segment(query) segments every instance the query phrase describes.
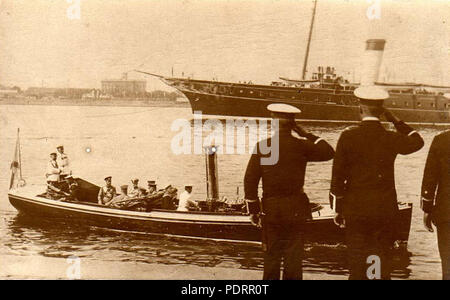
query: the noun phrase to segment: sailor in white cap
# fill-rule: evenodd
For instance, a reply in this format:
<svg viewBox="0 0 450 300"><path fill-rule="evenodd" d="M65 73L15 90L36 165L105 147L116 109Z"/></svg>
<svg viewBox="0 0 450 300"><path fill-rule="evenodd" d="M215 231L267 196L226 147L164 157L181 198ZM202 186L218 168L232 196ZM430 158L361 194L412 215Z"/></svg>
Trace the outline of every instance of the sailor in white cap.
<svg viewBox="0 0 450 300"><path fill-rule="evenodd" d="M186 189L180 194L178 206L177 211L188 211L193 208L197 206L195 202L191 200L192 195L192 191L193 187L191 184L186 184L184 188Z"/></svg>
<svg viewBox="0 0 450 300"><path fill-rule="evenodd" d="M58 147L57 145L57 160L59 167L61 170L61 175L60 173L61 179L63 179L67 176L72 174L72 171L70 170L69 161L67 154L64 151L64 147L63 145L59 145Z"/></svg>
<svg viewBox="0 0 450 300"><path fill-rule="evenodd" d="M47 196L51 199L59 199L64 196L66 196L69 194L64 192L61 188L60 177L61 169L60 169L56 160L57 158L57 154L55 153L51 153L50 156L50 160L47 165L46 175L47 183Z"/></svg>
<svg viewBox="0 0 450 300"><path fill-rule="evenodd" d="M378 255L381 260L381 279L390 279L390 275L392 258L391 251L396 239L395 230L398 211L397 199L394 176L394 165L395 159L398 154L406 155L417 151L423 147L424 143L420 135L409 126L383 107L383 102L390 96L386 91L376 86L361 86L354 91L354 95L359 99L361 122L358 126L354 126L343 131L338 141L333 166L330 193L330 202L336 213L335 220L336 225L346 228L350 279L367 279L367 258L371 255ZM396 131L388 131L382 125L379 119L383 116L395 125Z"/></svg>
<svg viewBox="0 0 450 300"><path fill-rule="evenodd" d="M264 253L264 272L263 279L270 280L280 279L280 266L283 259L283 279L302 279L302 260L304 249L304 242L303 233L306 220L312 217L308 198L303 189L307 161L326 161L332 159L334 155L334 150L326 141L306 131L295 123L295 117L301 112L298 108L285 104L271 104L266 108L271 112L273 120L272 125L279 124L273 137L258 143L249 161L246 171L244 181L245 198L246 200L251 222L263 230L262 240ZM263 195L261 201L258 196L258 186L262 178ZM272 163L263 159L274 154L278 158ZM277 153L266 153L267 145Z"/></svg>

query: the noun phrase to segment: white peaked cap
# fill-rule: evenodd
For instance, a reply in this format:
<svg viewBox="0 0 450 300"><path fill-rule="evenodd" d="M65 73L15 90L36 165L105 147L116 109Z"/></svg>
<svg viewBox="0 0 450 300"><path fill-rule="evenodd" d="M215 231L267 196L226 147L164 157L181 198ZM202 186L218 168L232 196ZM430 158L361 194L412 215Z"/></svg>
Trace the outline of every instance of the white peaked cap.
<svg viewBox="0 0 450 300"><path fill-rule="evenodd" d="M294 106L286 104L280 103L272 103L274 104L269 104L267 107L268 110L275 113L294 114L302 113L301 112L301 110Z"/></svg>
<svg viewBox="0 0 450 300"><path fill-rule="evenodd" d="M389 98L389 93L383 89L379 87L375 86L363 86L356 88L354 91L354 95L359 98L361 99L368 100L384 100Z"/></svg>

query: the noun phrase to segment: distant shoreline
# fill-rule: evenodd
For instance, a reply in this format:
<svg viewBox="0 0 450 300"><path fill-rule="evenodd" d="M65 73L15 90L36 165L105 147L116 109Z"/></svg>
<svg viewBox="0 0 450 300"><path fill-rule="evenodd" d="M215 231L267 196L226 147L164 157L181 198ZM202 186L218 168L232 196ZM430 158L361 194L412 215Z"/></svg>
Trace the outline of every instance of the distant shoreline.
<svg viewBox="0 0 450 300"><path fill-rule="evenodd" d="M128 98L121 99L117 98L113 99L38 99L16 98L9 99L0 99L0 105L36 105L59 106L107 106L130 107L144 107L148 106L155 107L190 107L189 102L176 102L172 100L164 99L126 99Z"/></svg>

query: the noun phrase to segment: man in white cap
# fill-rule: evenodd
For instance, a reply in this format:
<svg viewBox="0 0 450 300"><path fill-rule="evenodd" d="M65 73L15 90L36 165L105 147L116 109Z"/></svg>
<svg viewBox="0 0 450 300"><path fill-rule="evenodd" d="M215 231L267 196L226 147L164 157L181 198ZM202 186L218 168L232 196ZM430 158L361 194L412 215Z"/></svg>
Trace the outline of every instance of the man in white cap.
<svg viewBox="0 0 450 300"><path fill-rule="evenodd" d="M280 273L281 261L283 261L283 279L302 279L302 263L304 248L303 232L305 228L305 221L312 217L308 198L303 189L307 162L314 161L326 161L332 159L334 155L334 150L326 141L306 131L295 123L295 116L301 112L298 108L285 104L272 104L267 107L271 113L273 120L272 125L279 124L274 136L264 141L259 142L249 161L246 171L244 181L245 198L252 223L257 226L262 226L262 241L264 253L264 269L263 280L280 280ZM278 150L278 160L271 165L265 158L274 155L262 149L277 142L279 147L271 147ZM263 195L260 201L258 194L258 186L262 178Z"/></svg>
<svg viewBox="0 0 450 300"><path fill-rule="evenodd" d="M61 179L63 179L67 176L72 174L72 172L70 169L69 164L69 160L67 155L64 151L64 146L61 145L57 147L57 160L59 167L61 170L61 175L60 173Z"/></svg>
<svg viewBox="0 0 450 300"><path fill-rule="evenodd" d="M395 229L395 221L397 220L398 208L394 176L394 165L397 154L406 155L417 151L423 147L424 143L420 135L410 127L383 107L383 103L390 95L384 90L375 86L365 86L357 88L354 92L360 103L360 114L362 121L359 125L348 128L343 131L338 141L333 167L330 194L330 202L336 213L335 220L336 225L346 229L346 236L350 274L349 279L370 279L367 271L371 264L367 262L372 255L376 255L381 263L380 275L378 279L390 279L392 255L391 251L396 240ZM382 125L379 119L383 116L395 125L396 131L388 131Z"/></svg>
<svg viewBox="0 0 450 300"><path fill-rule="evenodd" d="M65 192L61 189L62 184L60 182L60 175L61 171L56 160L58 155L55 153L50 153L50 160L48 163L46 172L47 186L47 196L51 199L59 199L64 196L68 196L69 194Z"/></svg>
<svg viewBox="0 0 450 300"><path fill-rule="evenodd" d="M196 203L191 200L190 201L192 194L192 185L185 185L185 190L180 194L178 206L177 211L189 211L189 210L197 207Z"/></svg>

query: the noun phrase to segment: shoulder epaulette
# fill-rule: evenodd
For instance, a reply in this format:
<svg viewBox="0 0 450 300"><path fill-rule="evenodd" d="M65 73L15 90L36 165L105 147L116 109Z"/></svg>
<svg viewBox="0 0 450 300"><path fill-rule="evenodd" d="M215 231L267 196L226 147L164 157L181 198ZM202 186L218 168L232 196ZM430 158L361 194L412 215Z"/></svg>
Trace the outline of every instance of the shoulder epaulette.
<svg viewBox="0 0 450 300"><path fill-rule="evenodd" d="M353 130L359 128L359 125L352 125L347 127L343 130L346 131Z"/></svg>

